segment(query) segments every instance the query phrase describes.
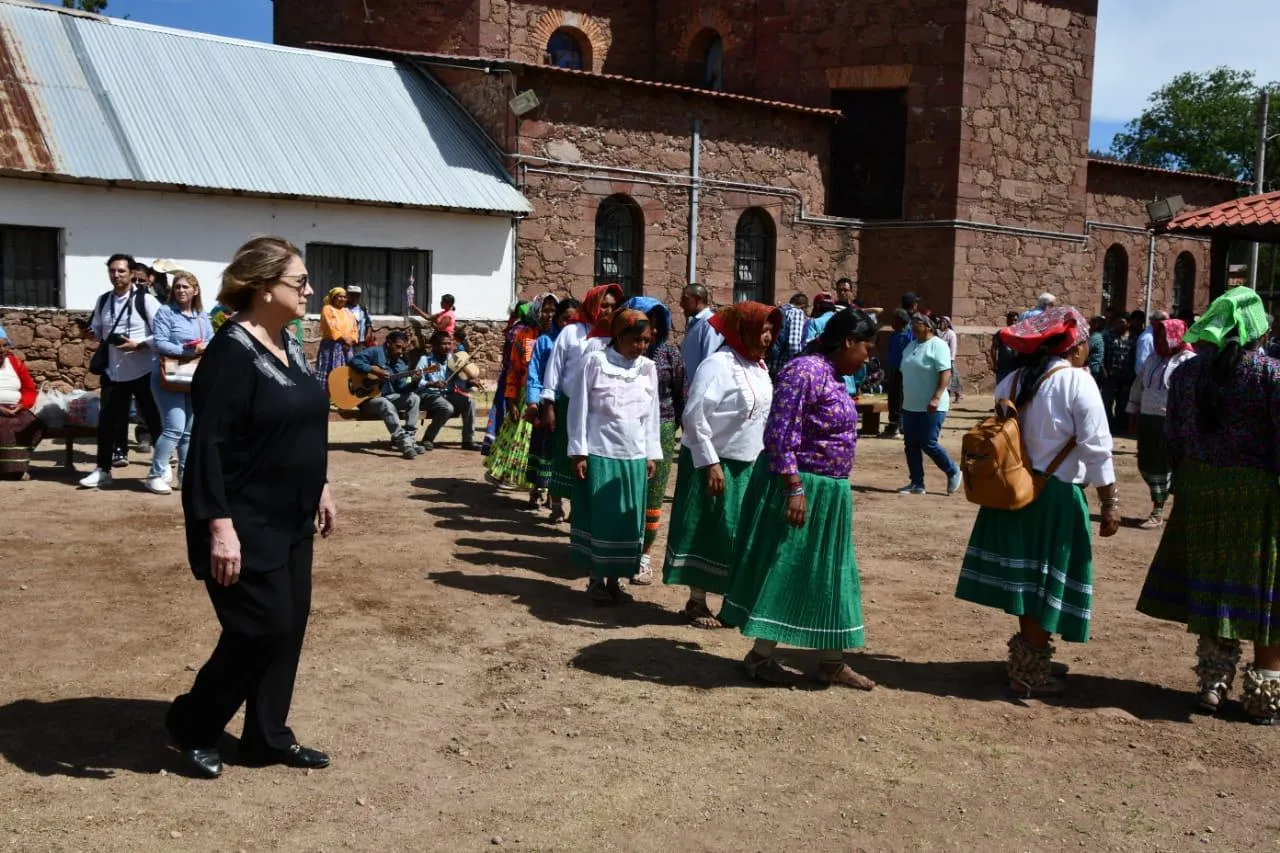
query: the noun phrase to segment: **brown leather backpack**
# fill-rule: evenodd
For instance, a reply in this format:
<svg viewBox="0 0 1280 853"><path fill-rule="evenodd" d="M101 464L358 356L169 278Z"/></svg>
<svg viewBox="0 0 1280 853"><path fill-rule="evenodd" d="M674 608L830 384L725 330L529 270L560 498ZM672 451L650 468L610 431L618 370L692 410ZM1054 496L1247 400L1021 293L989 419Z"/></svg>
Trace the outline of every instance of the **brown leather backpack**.
<svg viewBox="0 0 1280 853"><path fill-rule="evenodd" d="M970 429L962 438L961 465L965 495L969 501L984 507L1003 510L1018 510L1032 503L1042 490L1047 480L1061 465L1076 446L1076 440L1073 436L1041 477L1033 471L1022 435L1016 407L1012 400L1017 399L1022 372L1015 378L1009 399L1002 399L996 405L994 414ZM1045 373L1036 383L1031 400L1051 375L1067 368L1059 367Z"/></svg>

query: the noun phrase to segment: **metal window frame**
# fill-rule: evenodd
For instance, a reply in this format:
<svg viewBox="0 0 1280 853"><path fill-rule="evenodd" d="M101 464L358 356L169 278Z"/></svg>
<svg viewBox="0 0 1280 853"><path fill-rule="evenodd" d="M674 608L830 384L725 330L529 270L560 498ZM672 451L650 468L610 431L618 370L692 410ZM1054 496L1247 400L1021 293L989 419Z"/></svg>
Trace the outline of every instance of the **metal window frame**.
<svg viewBox="0 0 1280 853"><path fill-rule="evenodd" d="M362 288L362 302L374 316L399 316L403 314L402 293L408 282L397 284L391 280L391 270L395 268L394 257L398 255L416 256L409 260L414 269L415 289L414 303L425 310L431 310L433 292L434 250L413 247L367 246L316 241L305 244L304 253L308 269L311 274L314 293L308 304L308 313L317 314L323 305L325 295L332 287L358 283ZM387 279L381 282L355 281L350 278L350 255L356 252L383 253L386 258ZM341 281L329 282L328 270L320 272L319 254L328 251L342 252L342 266ZM369 306L373 300L373 288L380 288L384 310L375 310Z"/></svg>
<svg viewBox="0 0 1280 853"><path fill-rule="evenodd" d="M1113 243L1104 253L1101 287L1101 313L1105 314L1110 310L1118 310L1122 312L1127 310L1127 285L1129 264L1128 251L1120 243ZM1112 268L1113 259L1118 259L1118 267Z"/></svg>
<svg viewBox="0 0 1280 853"><path fill-rule="evenodd" d="M597 209L594 228L594 254L593 281L595 285L610 283L620 284L626 297L643 295L643 226L638 206L626 195L614 195L603 200Z"/></svg>
<svg viewBox="0 0 1280 853"><path fill-rule="evenodd" d="M64 306L63 269L64 232L62 228L0 223L0 306L12 308L31 308L60 309ZM17 297L18 285L9 283L9 260L5 255L4 247L9 242L10 232L36 232L51 239L47 260L50 271L47 285L43 288L38 284L25 284L22 289L29 296L35 287L35 299ZM41 288L47 292L41 293Z"/></svg>
<svg viewBox="0 0 1280 853"><path fill-rule="evenodd" d="M776 232L771 219L761 208L749 208L740 215L735 230L734 277L734 302L753 300L772 305L775 287ZM753 228L753 233L744 233Z"/></svg>

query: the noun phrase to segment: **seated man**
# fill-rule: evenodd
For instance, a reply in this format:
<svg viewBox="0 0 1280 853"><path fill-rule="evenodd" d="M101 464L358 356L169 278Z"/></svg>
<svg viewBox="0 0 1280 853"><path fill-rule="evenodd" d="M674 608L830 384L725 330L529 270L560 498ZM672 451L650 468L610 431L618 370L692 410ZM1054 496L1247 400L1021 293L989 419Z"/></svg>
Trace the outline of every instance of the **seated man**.
<svg viewBox="0 0 1280 853"><path fill-rule="evenodd" d="M393 448L401 452L403 458L412 459L426 449L414 442L419 417L420 399L413 389L415 371L411 371L403 357L408 348L408 335L399 330L388 333L383 346L368 348L356 354L349 362L351 368L382 380L380 395L361 403L359 409L363 414L382 418L391 437ZM404 427L400 422L398 414L404 414Z"/></svg>
<svg viewBox="0 0 1280 853"><path fill-rule="evenodd" d="M425 432L422 446L427 450L433 450L436 437L449 418L460 415L462 422L462 449L472 451L480 449L474 441L475 404L470 396L471 382L459 376L452 376L447 364L454 347L454 339L449 332L441 330L434 333L430 339L431 351L421 357L416 367L423 373L418 388L423 408L430 420Z"/></svg>

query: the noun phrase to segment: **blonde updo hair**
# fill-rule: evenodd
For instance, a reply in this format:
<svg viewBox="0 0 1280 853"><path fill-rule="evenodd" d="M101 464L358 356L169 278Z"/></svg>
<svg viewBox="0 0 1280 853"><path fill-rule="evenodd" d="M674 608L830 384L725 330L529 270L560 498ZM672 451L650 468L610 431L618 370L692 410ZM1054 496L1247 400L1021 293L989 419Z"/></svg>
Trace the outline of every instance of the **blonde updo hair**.
<svg viewBox="0 0 1280 853"><path fill-rule="evenodd" d="M192 285L193 289L192 309L197 312L202 312L203 308L200 284L198 278L191 272L184 270L174 270L169 273L172 283L170 287L169 303L176 303L173 293L173 288L181 281L185 280Z"/></svg>
<svg viewBox="0 0 1280 853"><path fill-rule="evenodd" d="M293 244L284 238L276 236L260 236L253 238L238 249L232 261L224 271L218 301L232 313L249 310L255 295L282 277L294 257L302 257L301 251Z"/></svg>

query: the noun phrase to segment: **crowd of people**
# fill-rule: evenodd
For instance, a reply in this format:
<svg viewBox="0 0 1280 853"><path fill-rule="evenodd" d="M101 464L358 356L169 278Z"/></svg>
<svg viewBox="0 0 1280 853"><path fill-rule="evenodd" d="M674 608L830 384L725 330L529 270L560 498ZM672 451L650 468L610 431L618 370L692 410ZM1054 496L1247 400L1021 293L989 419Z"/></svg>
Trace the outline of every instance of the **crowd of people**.
<svg viewBox="0 0 1280 853"><path fill-rule="evenodd" d="M876 685L849 665L844 651L865 645L866 614L854 546L851 477L857 454L860 395L881 368L873 362L883 309L861 305L852 282L842 280L834 293L795 297L779 307L749 301L713 310L706 288L690 284L680 296L686 331L679 347L671 343L672 316L664 304L608 284L591 288L580 302L547 294L513 308L485 436L487 477L499 487L528 490L530 509L569 523L567 555L588 578L586 594L598 606L627 605L628 586L657 580L653 556L671 464L677 478L659 579L689 591L681 613L697 629L735 628L753 642L742 661L747 675L764 684L793 684L800 676L775 658L778 644L818 650L817 682L866 691ZM1154 312L1150 328L1122 330L1043 296L1034 309L1010 316L992 344L997 410L1017 411L1024 464L1037 486L1024 506L981 504L958 573L955 596L1018 619L1006 653L1008 685L1019 696L1055 696L1066 690L1063 668L1054 664L1054 640L1088 642L1093 614L1093 532L1085 488L1096 489L1103 537L1120 527L1120 502L1112 455L1117 399L1138 435L1139 467L1153 503L1144 528L1163 530L1137 608L1197 634L1198 708L1217 714L1231 692L1247 640L1254 658L1243 670L1243 707L1254 723L1280 720L1280 617L1274 613L1280 528L1280 363L1266 353L1271 323L1256 292L1237 286L1216 300L1192 325ZM310 605L312 538L334 532L338 514L327 479L328 396L319 378L326 368L349 365L380 383L367 412L384 420L395 446L411 459L430 447L448 417L463 417L463 447L475 448L473 388L452 357L457 330L452 296L434 313L428 351L411 360L407 333L392 330L378 346L344 294L330 292L323 354L310 364L295 330L313 292L300 251L282 238L260 237L242 246L222 277L217 327L204 312L199 281L187 271L168 271L163 305L123 255L107 261L112 288L99 302L88 325L100 345L103 400L96 469L81 485L104 486L132 402L158 439L147 488L170 489L170 456L177 456L191 570L205 584L223 633L188 693L175 699L165 723L190 772L211 778L222 772L216 740L242 704L246 707L242 759L315 769L330 763L327 754L300 745L286 723ZM938 441L956 383L954 328L908 293L894 311L883 383L899 402L886 433L903 435L910 479L902 494L923 494L926 456L941 470L951 495L977 470L951 458ZM0 329L0 472L22 461L12 451L40 427L30 416L31 380ZM1111 340L1133 337L1131 374L1112 361ZM422 412L431 420L421 446L413 438Z"/></svg>

